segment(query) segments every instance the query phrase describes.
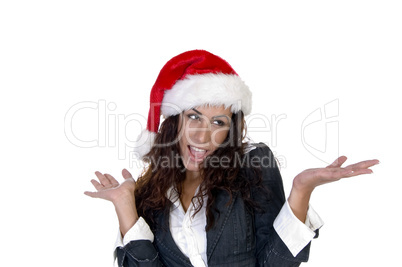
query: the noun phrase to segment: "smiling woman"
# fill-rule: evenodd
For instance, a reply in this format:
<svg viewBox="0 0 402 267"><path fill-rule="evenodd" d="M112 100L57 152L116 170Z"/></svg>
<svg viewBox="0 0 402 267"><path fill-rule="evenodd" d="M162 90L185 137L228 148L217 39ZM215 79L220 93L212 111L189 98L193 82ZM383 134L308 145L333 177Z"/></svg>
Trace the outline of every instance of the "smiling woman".
<svg viewBox="0 0 402 267"><path fill-rule="evenodd" d="M192 50L174 57L163 67L151 91L151 100L147 128L142 134L135 149L139 157L149 165L136 182L125 168L122 173L125 180L120 185L112 175L96 172L99 181L91 180L98 192L84 192L89 196L109 200L114 204L119 221L120 231L116 245L115 253L119 266L297 266L308 260L311 239L318 235L318 230L323 224L320 218L309 205L309 199L315 187L347 177L371 173L370 167L379 163L378 160L369 160L341 168L347 157L341 157L325 168L308 169L295 177L290 195L286 201L279 170L271 150L264 144L253 144L246 142L244 116L251 112L251 92L230 65L222 59L204 50ZM166 118L159 126L161 114Z"/></svg>
<svg viewBox="0 0 402 267"><path fill-rule="evenodd" d="M199 171L200 165L208 155L210 155L221 145L228 135L230 124L230 119L232 115L230 109L223 106L218 107L198 107L182 113L179 125L181 139L179 141L180 150L185 168L189 171Z"/></svg>

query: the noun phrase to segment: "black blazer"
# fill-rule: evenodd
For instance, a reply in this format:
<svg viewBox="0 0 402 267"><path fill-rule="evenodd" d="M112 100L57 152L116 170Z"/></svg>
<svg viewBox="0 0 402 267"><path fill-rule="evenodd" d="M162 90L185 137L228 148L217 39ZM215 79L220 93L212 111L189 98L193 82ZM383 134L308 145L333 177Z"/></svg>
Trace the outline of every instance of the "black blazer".
<svg viewBox="0 0 402 267"><path fill-rule="evenodd" d="M276 266L280 267L291 266L299 266L301 262L308 260L310 243L294 258L273 227L273 223L280 210L285 202L285 197L282 179L274 157L270 149L264 143L254 144L256 148L247 153L243 161L242 175L249 178L256 175L251 171L252 167L259 167L262 171L263 184L269 190L269 199L264 191L258 190L252 191L253 200L260 204L264 210L251 212L247 209L243 200L238 194L234 194L232 202L228 205L230 198L228 193L223 191L216 197L215 206L218 211L214 213L215 217L215 226L207 232L207 248L208 266L228 266L232 267L239 266ZM155 219L159 227L153 229L154 237L154 242L143 240L132 241L122 248L116 249L119 266L181 266L192 266L189 259L183 254L174 242L168 227L169 217L167 213L160 213Z"/></svg>

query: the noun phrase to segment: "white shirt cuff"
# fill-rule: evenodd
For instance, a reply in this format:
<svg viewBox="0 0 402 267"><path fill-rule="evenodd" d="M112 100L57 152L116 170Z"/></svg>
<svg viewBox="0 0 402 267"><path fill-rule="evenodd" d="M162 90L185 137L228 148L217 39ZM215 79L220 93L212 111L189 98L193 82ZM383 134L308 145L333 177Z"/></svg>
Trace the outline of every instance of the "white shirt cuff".
<svg viewBox="0 0 402 267"><path fill-rule="evenodd" d="M302 223L293 213L289 205L288 201L286 201L277 217L274 222L274 228L279 236L289 249L293 256L295 256L314 238L315 234L315 230L319 229L324 224L322 220L319 216L309 204L309 207L305 223Z"/></svg>
<svg viewBox="0 0 402 267"><path fill-rule="evenodd" d="M154 240L154 236L148 225L142 217L140 217L137 221L129 230L125 235L123 239L121 235L120 228L118 234L115 244L115 249L118 247L123 247L129 243L130 241L139 240L150 240L152 243Z"/></svg>

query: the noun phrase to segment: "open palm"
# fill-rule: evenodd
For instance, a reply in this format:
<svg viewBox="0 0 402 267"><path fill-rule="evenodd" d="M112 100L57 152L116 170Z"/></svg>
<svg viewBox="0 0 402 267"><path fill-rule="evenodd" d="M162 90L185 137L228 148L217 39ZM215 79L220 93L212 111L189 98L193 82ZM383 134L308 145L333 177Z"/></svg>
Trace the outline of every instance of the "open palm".
<svg viewBox="0 0 402 267"><path fill-rule="evenodd" d="M94 172L99 181L92 179L91 182L97 191L95 192L87 191L83 193L94 198L99 198L107 200L113 202L113 203L120 197L124 194L130 193L130 194L134 195L135 186L135 182L130 172L123 168L122 174L125 179L121 184L110 174L103 174L98 171Z"/></svg>
<svg viewBox="0 0 402 267"><path fill-rule="evenodd" d="M363 174L369 174L373 172L369 168L379 163L379 160L368 160L342 167L342 166L348 158L344 156L342 156L337 159L331 164L325 168L318 168L308 169L302 172L296 176L293 182L294 186L298 188L302 188L308 191L312 190L317 186L336 181L345 178L356 176Z"/></svg>

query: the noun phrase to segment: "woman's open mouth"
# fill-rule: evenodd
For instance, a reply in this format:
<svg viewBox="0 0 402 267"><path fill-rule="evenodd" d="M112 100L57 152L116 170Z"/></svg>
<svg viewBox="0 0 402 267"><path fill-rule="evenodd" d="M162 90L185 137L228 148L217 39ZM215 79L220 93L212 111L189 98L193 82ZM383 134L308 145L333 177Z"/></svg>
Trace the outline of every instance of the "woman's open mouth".
<svg viewBox="0 0 402 267"><path fill-rule="evenodd" d="M189 152L191 160L197 162L202 162L207 155L208 151L208 150L203 149L188 145Z"/></svg>

